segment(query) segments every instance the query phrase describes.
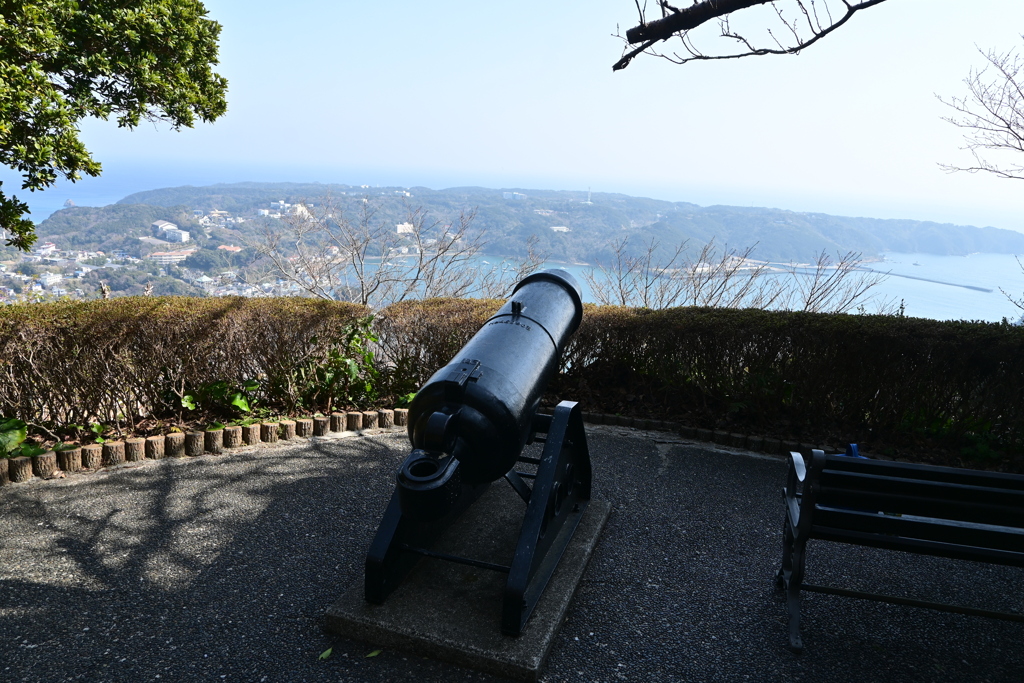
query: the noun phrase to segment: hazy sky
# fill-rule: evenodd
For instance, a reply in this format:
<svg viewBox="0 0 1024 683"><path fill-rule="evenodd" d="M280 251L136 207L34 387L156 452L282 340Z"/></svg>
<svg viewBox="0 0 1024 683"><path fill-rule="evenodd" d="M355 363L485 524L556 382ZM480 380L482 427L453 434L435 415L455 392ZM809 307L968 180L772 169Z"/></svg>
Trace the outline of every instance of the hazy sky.
<svg viewBox="0 0 1024 683"><path fill-rule="evenodd" d="M1024 45L1024 2L1006 0L892 0L861 13L827 39L796 57L767 57L680 66L641 57L623 72L611 73L622 46L611 34L637 23L632 0L481 2L369 2L206 0L212 16L223 24L220 72L230 80L228 115L216 123L178 133L149 125L129 133L107 122L86 122L82 136L105 168L105 178L57 188L33 202L36 221L69 197L81 203L171 184L282 180L448 187L458 185L610 191L707 204L759 205L846 215L917 218L1024 230L1024 182L941 172L936 163L965 160L960 132L940 119L944 109L934 95L962 95L964 75L983 62L975 47L1004 49Z"/></svg>

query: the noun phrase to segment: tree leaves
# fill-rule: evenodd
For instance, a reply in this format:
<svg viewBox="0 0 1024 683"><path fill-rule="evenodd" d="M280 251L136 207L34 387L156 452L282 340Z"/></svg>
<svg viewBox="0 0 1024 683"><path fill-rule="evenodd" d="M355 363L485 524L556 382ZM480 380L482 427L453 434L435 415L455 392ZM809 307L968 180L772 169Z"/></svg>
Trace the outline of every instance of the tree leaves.
<svg viewBox="0 0 1024 683"><path fill-rule="evenodd" d="M195 0L138 0L129 8L114 0L96 0L87 4L62 0L28 0L0 16L0 163L18 170L23 176L23 189L38 190L52 185L60 176L72 181L100 174L101 168L78 137L78 121L89 117L106 119L115 114L120 127L134 128L143 120L168 122L173 128L192 127L197 119L209 123L225 113L227 81L211 69L218 63L219 24L207 18L206 6ZM35 240L33 223L21 217L28 211L24 203L0 190L0 226L13 234L6 243L27 251Z"/></svg>

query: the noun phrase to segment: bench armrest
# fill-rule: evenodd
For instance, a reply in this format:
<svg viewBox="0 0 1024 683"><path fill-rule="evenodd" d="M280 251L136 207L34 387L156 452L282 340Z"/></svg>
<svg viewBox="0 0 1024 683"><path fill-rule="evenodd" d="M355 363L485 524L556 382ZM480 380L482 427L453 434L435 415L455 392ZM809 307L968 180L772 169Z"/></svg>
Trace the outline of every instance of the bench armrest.
<svg viewBox="0 0 1024 683"><path fill-rule="evenodd" d="M790 527L795 532L799 525L800 513L800 496L797 491L798 484L804 481L806 474L806 467L802 455L796 451L791 451L786 486L783 491Z"/></svg>
<svg viewBox="0 0 1024 683"><path fill-rule="evenodd" d="M789 455L791 463L790 474L795 476L796 480L790 483L802 482L805 480L806 474L806 466L803 457L799 452L791 451Z"/></svg>
<svg viewBox="0 0 1024 683"><path fill-rule="evenodd" d="M797 539L806 534L809 530L818 493L818 478L823 467L825 456L822 450L813 450L810 473L801 453L795 452L790 452L790 463L786 488L784 492L790 524ZM797 495L797 483L803 483L802 493Z"/></svg>

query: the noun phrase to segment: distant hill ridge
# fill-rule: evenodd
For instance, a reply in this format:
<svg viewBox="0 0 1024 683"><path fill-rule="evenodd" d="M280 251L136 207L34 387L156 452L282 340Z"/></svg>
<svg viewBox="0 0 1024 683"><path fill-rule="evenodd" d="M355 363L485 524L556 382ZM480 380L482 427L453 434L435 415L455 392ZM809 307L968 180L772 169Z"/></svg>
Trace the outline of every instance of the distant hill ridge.
<svg viewBox="0 0 1024 683"><path fill-rule="evenodd" d="M685 239L697 247L713 239L719 244L741 249L757 243L755 257L775 261L809 260L824 249L830 253L856 251L869 258L888 252L964 255L977 252L1024 254L1024 234L1009 230L910 220L848 217L765 208L697 205L617 194L511 188L458 187L438 190L422 187L362 187L338 184L251 182L166 188L132 194L117 202L171 208L220 209L239 215L253 214L273 201L320 201L329 195L344 206L364 196L379 197L386 209L382 215L398 218L406 207L421 207L440 218L468 208L477 210L476 225L488 231L488 253L517 254L530 235L539 235L542 247L554 258L591 262L608 257L610 242L629 235L633 249L654 238L667 248ZM569 231L552 231L552 227L567 227Z"/></svg>

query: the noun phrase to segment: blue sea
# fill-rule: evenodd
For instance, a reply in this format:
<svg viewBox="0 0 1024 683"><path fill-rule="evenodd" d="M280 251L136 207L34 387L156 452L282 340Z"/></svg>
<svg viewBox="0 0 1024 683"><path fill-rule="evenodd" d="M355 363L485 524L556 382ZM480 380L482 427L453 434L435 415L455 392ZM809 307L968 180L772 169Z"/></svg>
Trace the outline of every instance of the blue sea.
<svg viewBox="0 0 1024 683"><path fill-rule="evenodd" d="M889 273L888 278L873 290L875 295L905 302L905 315L942 320L977 320L997 322L1005 317L1011 321L1018 321L1024 312L1009 301L1004 291L1018 300L1024 298L1024 271L1014 255L979 253L964 256L941 256L926 254L911 254L891 253L884 255L884 261L866 265L873 270Z"/></svg>
<svg viewBox="0 0 1024 683"><path fill-rule="evenodd" d="M892 303L897 306L902 302L905 316L946 320L973 320L1000 322L1004 317L1013 322L1019 320L1024 312L1012 304L1001 289L1020 299L1024 298L1024 270L1013 255L980 253L964 256L941 256L926 254L887 253L882 261L866 263L865 268L888 275L868 293L870 299ZM574 274L584 289L584 299L593 302L594 298L587 288L582 274L590 267L550 263L546 267L561 267ZM874 306L870 302L864 307L870 312L874 312Z"/></svg>

